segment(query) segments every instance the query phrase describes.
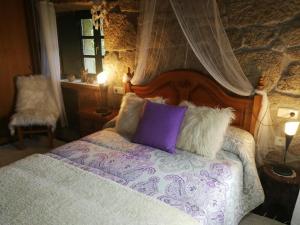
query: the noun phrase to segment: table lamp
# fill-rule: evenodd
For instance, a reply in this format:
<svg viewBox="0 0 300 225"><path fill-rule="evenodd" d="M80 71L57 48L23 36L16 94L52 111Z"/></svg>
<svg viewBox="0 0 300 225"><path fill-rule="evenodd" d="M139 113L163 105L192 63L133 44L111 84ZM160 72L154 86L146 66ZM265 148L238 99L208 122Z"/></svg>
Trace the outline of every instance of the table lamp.
<svg viewBox="0 0 300 225"><path fill-rule="evenodd" d="M281 176L292 176L294 172L292 169L287 166L286 165L286 156L288 149L289 146L293 138L296 133L300 122L298 121L292 120L294 121L288 121L285 123L284 130L286 138L285 150L284 155L283 161L283 165L281 165L273 166L272 171Z"/></svg>
<svg viewBox="0 0 300 225"><path fill-rule="evenodd" d="M103 71L97 75L97 83L99 84L100 98L100 102L99 107L96 108L96 112L102 114L108 114L109 112L108 106L107 103L107 95L108 87L107 85L108 73L107 71Z"/></svg>

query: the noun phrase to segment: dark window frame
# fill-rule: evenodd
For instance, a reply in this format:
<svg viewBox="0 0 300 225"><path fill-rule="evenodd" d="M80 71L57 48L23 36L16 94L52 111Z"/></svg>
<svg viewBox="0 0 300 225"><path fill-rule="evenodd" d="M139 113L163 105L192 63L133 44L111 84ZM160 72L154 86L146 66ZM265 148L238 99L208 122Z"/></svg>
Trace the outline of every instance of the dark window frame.
<svg viewBox="0 0 300 225"><path fill-rule="evenodd" d="M83 36L81 31L80 32L81 44L81 48L82 64L84 69L84 58L95 58L96 68L96 74L100 73L103 69L103 63L102 61L104 57L104 54L102 54L102 48L101 44L102 38L104 41L104 35L102 35L100 29L96 30L93 26L94 36ZM93 39L94 41L94 45L95 55L84 55L83 52L83 39ZM78 14L79 19L80 23L80 27L82 31L81 19L91 19L92 17L89 11L79 11Z"/></svg>
<svg viewBox="0 0 300 225"><path fill-rule="evenodd" d="M101 42L102 38L104 41L104 35L101 35L100 29L96 30L93 26L94 36L83 36L81 31L80 32L81 44L81 48L82 64L84 69L84 58L95 58L96 66L96 74L99 74L103 69L103 65L102 61L104 57L103 53L102 55L102 49ZM83 39L93 39L94 41L94 45L95 55L84 55L83 52ZM82 31L81 19L91 19L92 17L89 11L79 11L78 14L79 19L80 23L80 27Z"/></svg>
<svg viewBox="0 0 300 225"><path fill-rule="evenodd" d="M77 51L78 53L78 59L79 67L81 68L85 68L84 62L84 58L95 58L96 72L97 73L89 73L89 75L96 75L102 71L103 71L103 60L105 53L105 46L103 46L104 48L104 53L102 53L102 43L104 40L104 35L102 35L100 29L96 31L94 27L93 26L94 36L83 36L82 33L82 25L81 20L84 19L93 19L89 10L84 10L84 11L62 12L57 13L57 18L59 18L62 22L64 17L68 17L69 14L71 16L74 23L77 27L77 34L78 44L80 44ZM85 39L93 39L94 41L94 47L95 55L84 55L83 48L83 40ZM61 57L60 59L61 60L61 64L63 67L63 62ZM76 74L80 74L79 70ZM63 26L61 26L60 29L63 29Z"/></svg>

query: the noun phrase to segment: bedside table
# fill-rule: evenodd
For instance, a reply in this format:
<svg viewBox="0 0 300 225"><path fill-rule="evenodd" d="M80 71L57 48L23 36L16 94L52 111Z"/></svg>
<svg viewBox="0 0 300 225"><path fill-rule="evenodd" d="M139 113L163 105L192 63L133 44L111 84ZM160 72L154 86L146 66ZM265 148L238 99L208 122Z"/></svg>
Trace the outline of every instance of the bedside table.
<svg viewBox="0 0 300 225"><path fill-rule="evenodd" d="M254 211L260 214L268 216L268 217L273 218L285 223L290 223L293 212L299 191L300 183L300 175L299 171L296 171L296 177L294 178L283 177L273 173L271 165L265 165L260 168L259 172L261 181L265 194L265 202Z"/></svg>
<svg viewBox="0 0 300 225"><path fill-rule="evenodd" d="M79 111L80 123L80 133L81 137L88 135L97 131L100 131L105 123L106 123L115 117L118 113L118 111L116 110L112 110L107 114L103 114L105 115L96 112L96 108L89 108Z"/></svg>

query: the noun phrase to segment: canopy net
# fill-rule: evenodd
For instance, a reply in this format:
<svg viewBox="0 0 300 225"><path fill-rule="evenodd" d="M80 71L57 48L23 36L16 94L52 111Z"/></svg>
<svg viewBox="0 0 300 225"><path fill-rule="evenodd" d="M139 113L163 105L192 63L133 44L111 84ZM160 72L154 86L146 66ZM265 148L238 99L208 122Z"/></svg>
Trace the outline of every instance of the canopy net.
<svg viewBox="0 0 300 225"><path fill-rule="evenodd" d="M255 93L255 89L247 78L234 54L220 17L218 7L216 0L189 0L188 2L184 0L141 0L140 15L138 29L136 68L135 74L131 81L133 85L145 84L163 72L178 69L190 69L200 71L211 75L217 82L230 91L241 96L250 96ZM262 109L259 116L256 135L257 147L257 162L261 163L273 141L274 136L270 118L268 98L264 91L256 92L263 96L263 102Z"/></svg>

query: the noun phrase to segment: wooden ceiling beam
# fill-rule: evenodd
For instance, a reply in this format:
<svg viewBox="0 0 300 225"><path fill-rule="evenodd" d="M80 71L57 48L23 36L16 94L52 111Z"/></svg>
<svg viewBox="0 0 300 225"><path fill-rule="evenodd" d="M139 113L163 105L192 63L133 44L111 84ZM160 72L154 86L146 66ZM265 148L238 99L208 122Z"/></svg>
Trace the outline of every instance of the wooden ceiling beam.
<svg viewBox="0 0 300 225"><path fill-rule="evenodd" d="M84 0L80 1L80 0L75 1L67 0L57 0L52 2L54 2L54 4L56 12L74 11L83 10L90 10L93 4L93 2L89 0L88 1Z"/></svg>

